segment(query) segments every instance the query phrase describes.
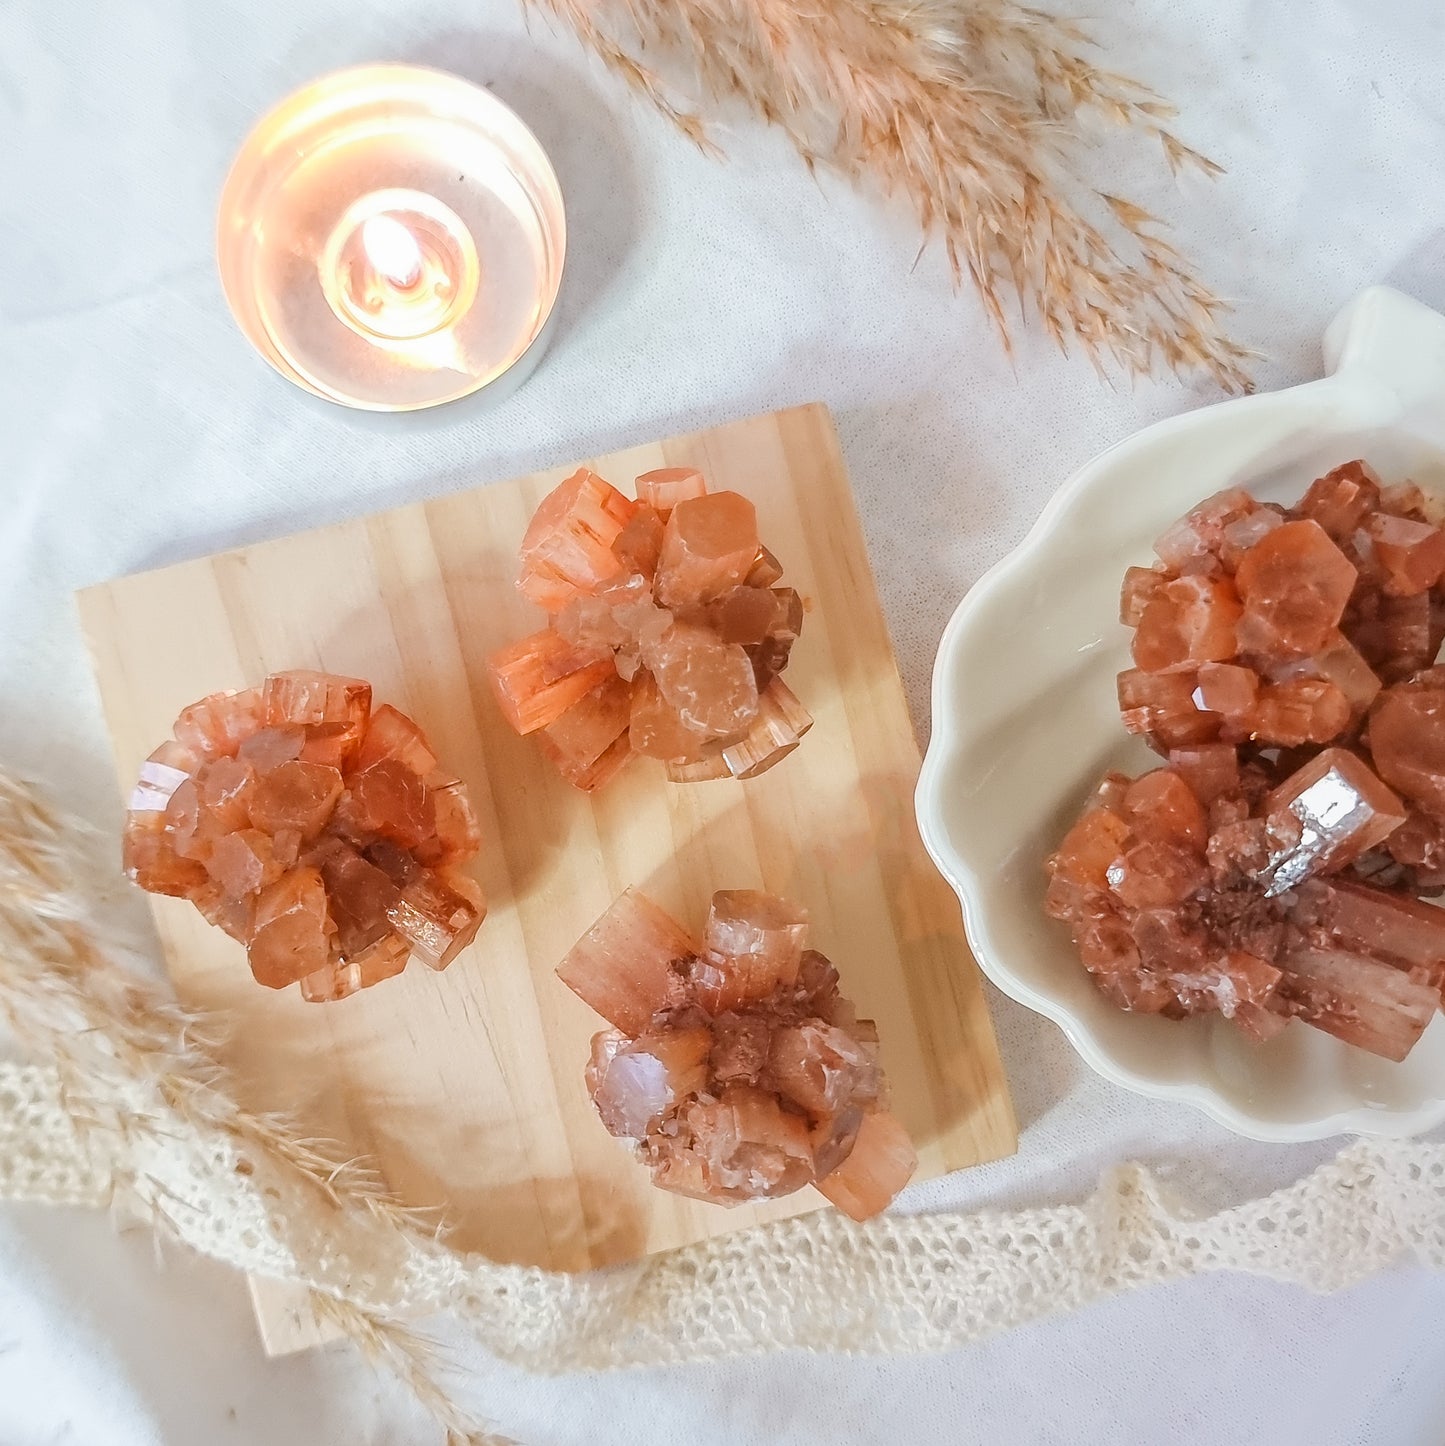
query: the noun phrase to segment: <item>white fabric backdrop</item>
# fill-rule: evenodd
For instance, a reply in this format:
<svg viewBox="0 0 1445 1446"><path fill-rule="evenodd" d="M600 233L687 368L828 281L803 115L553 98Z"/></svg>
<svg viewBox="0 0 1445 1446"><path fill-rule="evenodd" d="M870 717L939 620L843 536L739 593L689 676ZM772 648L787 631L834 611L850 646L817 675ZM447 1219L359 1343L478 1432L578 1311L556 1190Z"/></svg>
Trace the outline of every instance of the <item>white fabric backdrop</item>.
<svg viewBox="0 0 1445 1446"><path fill-rule="evenodd" d="M512 0L9 1L0 13L0 759L44 779L68 805L111 827L119 815L99 711L68 595L86 582L790 403L823 398L835 411L919 729L926 734L928 666L949 610L980 572L1019 539L1055 486L1096 451L1150 421L1213 399L1206 385L1107 385L1030 337L1005 361L971 298L954 298L938 254L921 259L908 218L802 171L782 142L743 119L727 129L728 164L709 163L539 23L528 35ZM1236 1277L1198 1280L1113 1301L940 1358L871 1362L802 1357L546 1381L466 1358L477 1401L526 1446L581 1443L1140 1442L1438 1446L1445 1428L1445 1281L1403 1268L1332 1299ZM554 157L568 200L572 245L556 347L534 380L500 409L447 409L402 426L381 426L311 401L264 369L228 320L211 262L213 204L229 158L256 114L297 84L338 65L383 57L428 60L490 83L530 121ZM1238 335L1267 354L1257 373L1267 388L1316 374L1322 326L1359 287L1382 279L1444 304L1445 11L1428 0L1101 0L1091 10L1118 66L1153 82L1184 107L1183 134L1230 168L1221 183L1174 188L1160 166L1104 145L1098 175L1176 223L1205 277L1239 301ZM433 1439L409 1402L340 1349L269 1364L260 1355L242 1282L91 1217L17 1209L0 1216L0 1442L398 1444ZM1184 1110L1139 1101L1089 1076L1052 1027L994 994L992 1002L1024 1129L1018 1158L907 1192L904 1209L1053 1201L1085 1194L1104 1164L1129 1156L1169 1167L1206 1204L1257 1193L1305 1173L1331 1146L1267 1147L1236 1140Z"/></svg>

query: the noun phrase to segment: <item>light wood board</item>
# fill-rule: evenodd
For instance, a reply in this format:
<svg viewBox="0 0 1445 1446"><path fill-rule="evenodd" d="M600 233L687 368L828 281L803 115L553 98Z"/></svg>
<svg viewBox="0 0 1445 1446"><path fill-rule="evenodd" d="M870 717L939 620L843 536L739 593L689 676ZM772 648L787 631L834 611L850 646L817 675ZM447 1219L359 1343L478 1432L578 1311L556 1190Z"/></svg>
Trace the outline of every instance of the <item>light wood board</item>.
<svg viewBox="0 0 1445 1446"><path fill-rule="evenodd" d="M697 465L713 489L736 488L757 503L761 533L806 601L807 619L786 678L817 721L800 749L758 780L669 785L660 765L639 759L594 799L573 792L498 715L484 665L490 652L544 622L513 588L518 543L537 501L572 468L565 468L91 587L78 596L125 789L185 704L213 690L256 684L268 671L307 666L370 678L377 702L391 701L419 720L445 764L467 780L485 835L475 870L491 909L475 944L442 975L413 964L404 975L339 1003L317 1006L253 983L241 949L181 900L155 898L154 914L177 990L188 1003L225 1010L240 1022L230 1056L250 1105L289 1111L310 1131L375 1160L386 1183L409 1205L441 1207L456 1245L497 1259L570 1271L599 1266L826 1206L812 1188L782 1201L727 1209L659 1192L597 1120L582 1081L590 1037L603 1023L553 977L554 965L623 888L634 884L690 927L699 927L714 889L764 887L803 903L812 913L811 943L832 957L861 1014L877 1018L896 1109L919 1147L921 1180L1011 1152L1017 1141L1007 1089L956 900L932 868L917 835L911 801L920 760L831 419L815 404L588 461L629 495L634 476L657 465ZM287 1351L323 1338L291 1293L256 1282L257 1313L268 1350Z"/></svg>

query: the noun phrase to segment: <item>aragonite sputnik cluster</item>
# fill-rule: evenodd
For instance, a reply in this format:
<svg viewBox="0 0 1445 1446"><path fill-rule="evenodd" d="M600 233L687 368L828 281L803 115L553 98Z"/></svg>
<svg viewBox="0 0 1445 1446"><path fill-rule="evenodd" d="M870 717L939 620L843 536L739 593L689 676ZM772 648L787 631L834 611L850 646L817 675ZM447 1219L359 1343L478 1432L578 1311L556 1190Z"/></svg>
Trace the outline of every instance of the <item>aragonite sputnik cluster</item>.
<svg viewBox="0 0 1445 1446"><path fill-rule="evenodd" d="M1120 619L1133 628L1133 668L1118 677L1124 727L1145 737L1168 764L1139 778L1109 774L1049 862L1048 913L1068 923L1083 963L1104 993L1121 1007L1174 1017L1218 1011L1254 1040L1271 1039L1296 1018L1391 1060L1403 1060L1445 1000L1445 911L1424 900L1445 888L1445 669L1434 665L1445 631L1445 536L1429 503L1414 486L1386 487L1358 460L1315 481L1295 508L1274 507L1233 488L1201 503L1159 538L1154 568L1131 568L1124 579Z"/></svg>
<svg viewBox="0 0 1445 1446"><path fill-rule="evenodd" d="M826 956L807 948L807 915L789 902L754 890L716 892L700 943L646 897L630 889L587 932L557 969L560 979L613 1026L595 1036L585 1079L603 1124L614 1136L631 1141L659 1187L722 1206L787 1195L810 1183L853 1219L866 1219L883 1210L916 1170L916 1154L905 1130L889 1111L874 1022L860 1019L838 990L839 977Z"/></svg>
<svg viewBox="0 0 1445 1446"><path fill-rule="evenodd" d="M481 835L462 782L442 769L421 728L389 704L373 709L369 682L309 670L271 674L259 688L211 695L182 711L169 738L143 763L126 818L122 856L127 875L147 891L189 898L205 918L245 945L256 981L276 989L298 981L305 1000L334 1001L400 973L413 955L440 971L472 940L486 912L480 888L458 868L478 853Z"/></svg>
<svg viewBox="0 0 1445 1446"><path fill-rule="evenodd" d="M760 542L754 504L737 492L709 492L701 474L689 468L666 468L639 476L635 501L583 467L542 500L523 539L518 588L552 615L548 626L498 651L489 659L493 685L502 713L518 734L533 735L558 772L575 787L590 792L607 783L637 754L663 761L674 782L755 777L791 753L813 720L781 677L802 627L804 607L796 590L779 585L783 568Z"/></svg>

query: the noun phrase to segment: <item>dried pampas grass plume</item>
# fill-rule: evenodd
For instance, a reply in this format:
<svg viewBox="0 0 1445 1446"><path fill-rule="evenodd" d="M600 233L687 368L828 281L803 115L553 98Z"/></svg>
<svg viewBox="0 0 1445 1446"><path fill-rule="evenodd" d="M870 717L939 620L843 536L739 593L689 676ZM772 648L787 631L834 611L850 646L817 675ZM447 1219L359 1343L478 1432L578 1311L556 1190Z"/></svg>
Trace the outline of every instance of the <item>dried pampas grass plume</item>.
<svg viewBox="0 0 1445 1446"><path fill-rule="evenodd" d="M1089 37L1076 23L1009 0L523 0L573 29L583 44L701 147L714 148L699 107L732 99L784 130L809 168L825 168L908 201L927 236L941 238L957 283L969 277L1007 350L1015 321L1034 316L1063 351L1079 346L1101 370L1112 364L1133 377L1168 372L1207 375L1227 391L1249 391L1248 352L1230 340L1223 328L1225 305L1200 282L1153 215L1125 198L1090 189L1082 180L1090 120L1104 120L1158 145L1170 170L1218 174L1220 168L1179 139L1169 127L1176 112L1147 86L1101 66ZM692 105L678 98L684 88L697 97Z"/></svg>

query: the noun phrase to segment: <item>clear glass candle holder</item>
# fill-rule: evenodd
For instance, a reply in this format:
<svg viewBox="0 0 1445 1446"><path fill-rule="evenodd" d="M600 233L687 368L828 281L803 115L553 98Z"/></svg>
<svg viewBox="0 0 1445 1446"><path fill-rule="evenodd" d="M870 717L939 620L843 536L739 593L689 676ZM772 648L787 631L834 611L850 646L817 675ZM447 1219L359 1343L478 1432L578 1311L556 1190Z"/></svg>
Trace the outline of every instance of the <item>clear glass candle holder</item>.
<svg viewBox="0 0 1445 1446"><path fill-rule="evenodd" d="M245 142L222 189L216 248L223 289L240 329L277 372L317 395L351 407L390 412L421 409L477 392L509 390L535 365L547 343L562 275L566 241L564 209L556 175L540 143L514 112L481 87L441 71L404 64L363 66L326 76L288 98L265 116Z"/></svg>

